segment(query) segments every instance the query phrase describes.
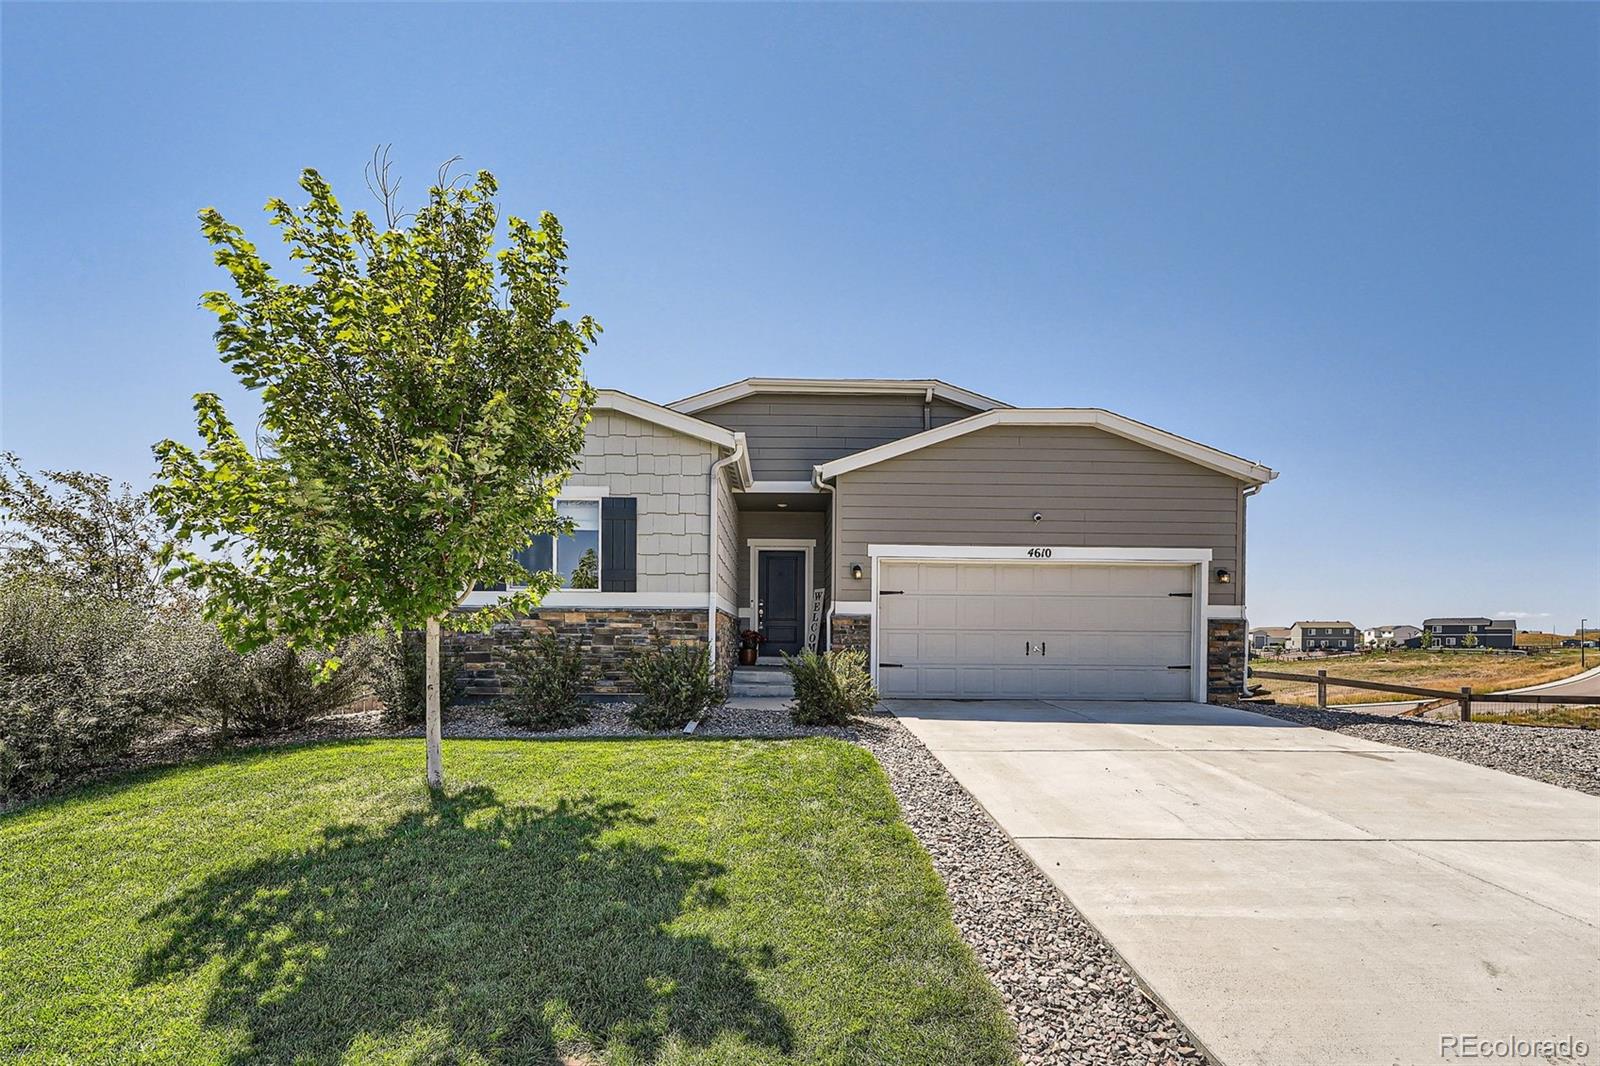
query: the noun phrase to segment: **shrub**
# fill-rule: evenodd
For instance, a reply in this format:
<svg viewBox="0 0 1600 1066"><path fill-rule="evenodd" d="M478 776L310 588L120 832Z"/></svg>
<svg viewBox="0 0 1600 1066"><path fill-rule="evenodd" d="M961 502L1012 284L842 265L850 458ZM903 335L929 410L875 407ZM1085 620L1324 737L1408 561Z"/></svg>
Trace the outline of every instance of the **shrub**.
<svg viewBox="0 0 1600 1066"><path fill-rule="evenodd" d="M92 595L71 595L48 581L22 579L0 584L0 795L13 796L43 790L79 774L127 756L153 703L136 645L141 613L129 604Z"/></svg>
<svg viewBox="0 0 1600 1066"><path fill-rule="evenodd" d="M401 729L422 726L425 716L426 682L425 638L422 631L414 630L398 633L391 630L372 638L369 662L370 691L382 704L381 718L389 728ZM464 695L465 686L457 677L462 657L448 642L441 640L441 708L447 709Z"/></svg>
<svg viewBox="0 0 1600 1066"><path fill-rule="evenodd" d="M875 706L880 698L868 672L865 652L857 650L834 650L821 655L807 649L798 656L785 656L785 663L794 682L795 702L792 718L798 725L844 725L851 716L865 713Z"/></svg>
<svg viewBox="0 0 1600 1066"><path fill-rule="evenodd" d="M724 698L714 678L705 649L694 645L667 646L659 639L653 648L636 656L628 662L627 673L641 694L628 713L629 719L641 729L649 731L680 729Z"/></svg>
<svg viewBox="0 0 1600 1066"><path fill-rule="evenodd" d="M542 731L563 729L584 723L589 719L589 711L583 700L583 656L578 644L566 644L548 631L527 645L505 651L505 672L514 689L496 701L507 724Z"/></svg>

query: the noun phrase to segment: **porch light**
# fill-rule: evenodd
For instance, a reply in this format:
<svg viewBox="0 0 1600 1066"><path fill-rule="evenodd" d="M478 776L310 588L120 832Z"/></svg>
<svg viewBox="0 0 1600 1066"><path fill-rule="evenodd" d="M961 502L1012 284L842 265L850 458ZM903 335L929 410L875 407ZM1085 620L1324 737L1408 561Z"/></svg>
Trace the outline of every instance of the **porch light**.
<svg viewBox="0 0 1600 1066"><path fill-rule="evenodd" d="M852 565L851 574L854 579L860 580L863 576L863 567L858 563Z"/></svg>
<svg viewBox="0 0 1600 1066"><path fill-rule="evenodd" d="M1219 568L1216 572L1216 581L1220 584L1230 584L1233 576L1229 570Z"/></svg>

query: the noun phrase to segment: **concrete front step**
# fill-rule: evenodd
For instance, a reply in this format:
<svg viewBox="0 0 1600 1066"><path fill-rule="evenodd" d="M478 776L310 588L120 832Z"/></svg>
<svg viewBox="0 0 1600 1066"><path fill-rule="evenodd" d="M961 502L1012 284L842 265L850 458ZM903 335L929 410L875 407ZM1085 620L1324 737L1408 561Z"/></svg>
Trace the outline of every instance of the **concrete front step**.
<svg viewBox="0 0 1600 1066"><path fill-rule="evenodd" d="M793 698L792 679L786 669L769 667L740 667L732 671L729 692L733 698Z"/></svg>

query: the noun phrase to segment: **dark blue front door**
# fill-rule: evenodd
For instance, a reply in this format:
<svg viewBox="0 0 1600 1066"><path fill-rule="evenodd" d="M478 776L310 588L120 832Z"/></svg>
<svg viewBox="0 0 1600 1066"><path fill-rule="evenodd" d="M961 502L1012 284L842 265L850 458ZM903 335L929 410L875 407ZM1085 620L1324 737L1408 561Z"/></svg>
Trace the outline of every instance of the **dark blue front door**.
<svg viewBox="0 0 1600 1066"><path fill-rule="evenodd" d="M760 551L759 555L758 604L761 615L761 630L766 638L761 650L764 655L776 655L780 652L798 654L804 643L805 630L804 599L804 551Z"/></svg>

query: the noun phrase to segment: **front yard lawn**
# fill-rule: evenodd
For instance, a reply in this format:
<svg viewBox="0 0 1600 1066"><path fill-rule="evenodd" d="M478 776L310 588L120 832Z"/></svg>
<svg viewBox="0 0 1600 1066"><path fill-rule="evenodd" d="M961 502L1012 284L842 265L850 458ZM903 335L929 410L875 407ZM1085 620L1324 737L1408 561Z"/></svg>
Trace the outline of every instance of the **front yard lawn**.
<svg viewBox="0 0 1600 1066"><path fill-rule="evenodd" d="M198 765L133 775L0 817L0 1061L55 1062L537 1063L541 1064L1014 1063L1012 1030L995 992L952 924L943 886L901 817L880 768L864 750L838 740L446 743L447 795L433 800L423 785L420 741L376 741L250 752Z"/></svg>
<svg viewBox="0 0 1600 1066"><path fill-rule="evenodd" d="M1491 692L1539 684L1571 676L1581 671L1578 649L1563 649L1527 655L1417 649L1384 651L1299 660L1280 660L1270 657L1251 657L1250 669L1314 675L1318 669L1326 670L1329 676L1454 691L1467 684L1477 692ZM1273 700L1281 704L1316 706L1316 684L1262 678L1252 687L1268 690ZM1407 695L1329 686L1328 699L1331 705L1412 699ZM1589 666L1597 665L1596 653L1589 652Z"/></svg>

